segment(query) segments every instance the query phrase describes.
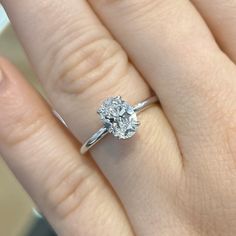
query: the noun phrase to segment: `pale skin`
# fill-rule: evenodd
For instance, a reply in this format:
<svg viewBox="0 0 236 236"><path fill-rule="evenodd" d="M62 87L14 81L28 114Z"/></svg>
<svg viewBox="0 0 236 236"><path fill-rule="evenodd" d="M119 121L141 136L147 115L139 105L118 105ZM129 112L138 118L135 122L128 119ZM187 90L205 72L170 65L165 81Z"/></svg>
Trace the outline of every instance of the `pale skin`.
<svg viewBox="0 0 236 236"><path fill-rule="evenodd" d="M69 131L53 116L51 109L35 91L25 81L20 73L5 59L0 60L1 75L0 92L0 152L6 162L60 236L121 236L174 236L236 236L236 43L236 0L225 1L197 0L88 0L37 0L1 0L24 47L52 106L63 118L67 124ZM157 104L139 114L141 124L137 134L130 140L120 141L109 135L93 147L90 153L83 156L79 153L80 146L89 136L101 126L96 110L104 99L111 96L121 95L124 99L134 104L154 94L159 95L161 106Z"/></svg>

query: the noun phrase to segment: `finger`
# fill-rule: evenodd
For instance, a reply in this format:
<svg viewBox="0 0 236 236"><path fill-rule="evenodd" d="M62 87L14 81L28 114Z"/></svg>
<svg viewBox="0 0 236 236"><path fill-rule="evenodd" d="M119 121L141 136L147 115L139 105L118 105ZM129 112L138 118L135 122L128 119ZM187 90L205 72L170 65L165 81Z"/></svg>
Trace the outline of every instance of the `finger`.
<svg viewBox="0 0 236 236"><path fill-rule="evenodd" d="M216 38L220 46L235 63L236 61L236 44L235 46L236 30L235 28L236 20L235 16L236 12L236 0L228 1L224 1L218 0L214 1L204 0L192 0L192 1L206 21L211 30Z"/></svg>
<svg viewBox="0 0 236 236"><path fill-rule="evenodd" d="M0 151L9 166L52 224L59 235L132 235L128 222L123 211L114 194L94 164L89 157L81 157L78 152L78 145L53 116L46 105L32 89L26 83L12 65L0 58L1 77L0 88L0 106L1 110L0 119ZM108 215L114 220L109 220Z"/></svg>
<svg viewBox="0 0 236 236"><path fill-rule="evenodd" d="M111 37L92 11L87 2L82 0L58 1L54 0L33 2L28 0L19 1L3 0L4 5L25 47L50 98L56 109L62 116L75 136L83 143L90 136L101 126L96 111L102 100L111 96L120 95L132 105L152 95L150 89L138 73L130 64L125 53L121 48ZM141 124L138 134L131 139L123 142L115 140L110 135L105 138L92 149L93 156L119 196L123 203L134 227L140 234L151 235L152 227L152 222L158 218L159 226L165 228L166 220L162 216L166 210L165 203L165 191L175 192L174 187L181 170L181 159L175 137L164 115L158 106L154 106L139 115ZM156 205L156 198L149 200L152 194L158 194L158 199L162 199Z"/></svg>
<svg viewBox="0 0 236 236"><path fill-rule="evenodd" d="M191 160L190 164L195 167L200 166L201 168L212 165L212 160L208 156L214 156L214 161L223 159L221 155L215 155L216 149L220 148L217 152L222 153L225 134L224 136L225 128L232 118L231 115L222 117L222 114L233 114L235 109L235 91L236 85L235 79L236 73L234 65L231 62L219 49L206 25L192 4L188 1L183 0L173 1L155 1L145 0L141 1L135 0L128 1L96 0L90 0L91 4L104 23L127 51L131 59L154 89L159 96L164 110L174 128L184 155L186 160ZM203 150L207 154L201 158Z"/></svg>

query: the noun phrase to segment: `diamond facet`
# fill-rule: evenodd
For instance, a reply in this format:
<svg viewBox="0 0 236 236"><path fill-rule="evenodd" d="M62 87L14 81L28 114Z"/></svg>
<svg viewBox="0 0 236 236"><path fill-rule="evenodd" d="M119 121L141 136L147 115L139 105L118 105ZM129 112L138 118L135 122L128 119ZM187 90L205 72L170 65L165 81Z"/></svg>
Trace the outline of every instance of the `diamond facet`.
<svg viewBox="0 0 236 236"><path fill-rule="evenodd" d="M107 129L109 133L111 133L116 137L120 139L126 139L131 137L135 134L136 130L139 125L136 114L133 108L133 107L123 100L120 96L115 96L117 97L111 97L105 100L100 107L98 111L98 113L104 125Z"/></svg>

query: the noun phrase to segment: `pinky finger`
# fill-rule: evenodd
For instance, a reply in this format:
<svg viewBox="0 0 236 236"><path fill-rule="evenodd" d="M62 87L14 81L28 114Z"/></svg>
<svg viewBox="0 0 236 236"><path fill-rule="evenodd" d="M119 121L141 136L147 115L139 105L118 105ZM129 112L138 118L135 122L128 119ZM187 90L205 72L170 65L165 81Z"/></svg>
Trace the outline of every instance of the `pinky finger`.
<svg viewBox="0 0 236 236"><path fill-rule="evenodd" d="M88 157L80 156L78 144L52 114L49 108L37 94L25 81L16 69L8 62L4 59L0 59L0 151L5 161L34 200L53 226L59 235L84 235L88 236L105 235L123 235L131 236L132 232L122 207L108 184L92 160Z"/></svg>

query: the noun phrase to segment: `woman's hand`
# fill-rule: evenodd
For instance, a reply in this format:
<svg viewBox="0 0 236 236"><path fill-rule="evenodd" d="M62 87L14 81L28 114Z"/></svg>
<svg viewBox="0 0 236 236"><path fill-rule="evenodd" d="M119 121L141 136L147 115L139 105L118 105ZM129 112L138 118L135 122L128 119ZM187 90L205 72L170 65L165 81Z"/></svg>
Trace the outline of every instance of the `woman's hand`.
<svg viewBox="0 0 236 236"><path fill-rule="evenodd" d="M48 106L22 78L20 74L4 59L0 60L1 75L0 92L0 150L5 160L60 236L99 236L104 235L121 236L191 235L195 236L212 235L236 236L236 230L236 43L236 30L235 25L236 1L184 0L89 0L36 0L1 0L17 32L53 107L64 118L73 137L55 117ZM150 96L152 91L158 95L162 106L154 105L140 114L141 125L136 135L129 140L120 141L109 135L91 149L90 155L80 156L79 151L80 145L101 126L96 110L104 99L111 96L120 95L132 105Z"/></svg>

